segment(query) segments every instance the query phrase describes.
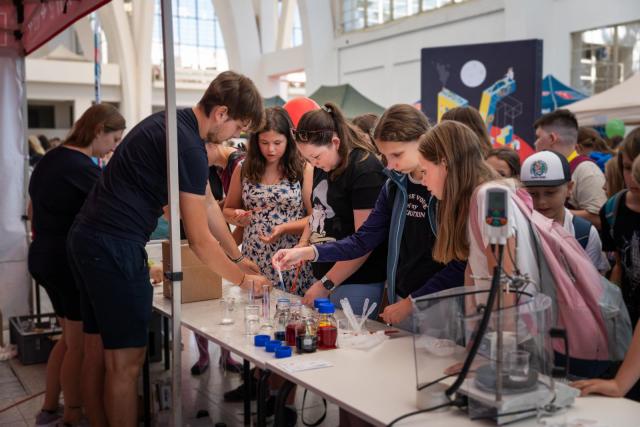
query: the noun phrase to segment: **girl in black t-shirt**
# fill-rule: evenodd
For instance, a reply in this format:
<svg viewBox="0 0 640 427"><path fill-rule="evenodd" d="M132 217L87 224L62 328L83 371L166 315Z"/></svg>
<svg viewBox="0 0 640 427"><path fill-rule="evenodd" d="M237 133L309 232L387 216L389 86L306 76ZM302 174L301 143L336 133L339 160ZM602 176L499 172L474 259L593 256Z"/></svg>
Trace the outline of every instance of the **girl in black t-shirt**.
<svg viewBox="0 0 640 427"><path fill-rule="evenodd" d="M375 147L363 134L348 123L336 105L327 102L320 110L309 111L302 116L294 133L299 151L314 168L311 202L313 212L300 241L300 245L317 244L335 241L351 235L364 223L375 204L379 192L386 179ZM356 313L360 313L366 298L380 306L384 287L386 248L381 247L366 255L354 260L334 263L312 263L313 273L317 280L306 292L303 302L311 305L316 298L329 296L338 308L340 299L347 298Z"/></svg>
<svg viewBox="0 0 640 427"><path fill-rule="evenodd" d="M71 133L62 146L57 147L48 152L37 165L30 179L29 188L32 210L33 241L29 248L28 260L29 270L34 279L45 288L62 326L63 334L51 351L48 362L45 398L41 412L37 415L36 425L53 424L59 416L58 411L59 392L62 387L65 401L63 423L79 423L82 414L81 405L84 404L92 425L99 425L98 419L104 419L104 414L96 414L95 408L101 406L101 388L93 386L96 375L101 376L98 369L90 378L87 371L82 371L83 351L88 367L102 366L102 361L94 357L101 352L101 344L93 338L83 338L83 310L80 303L85 301L76 285L66 250L67 235L76 216L100 174L100 168L93 163L91 157L101 157L113 151L120 140L125 126L125 120L115 108L107 104L97 104L88 109L75 124ZM81 396L81 380L84 389L92 392Z"/></svg>

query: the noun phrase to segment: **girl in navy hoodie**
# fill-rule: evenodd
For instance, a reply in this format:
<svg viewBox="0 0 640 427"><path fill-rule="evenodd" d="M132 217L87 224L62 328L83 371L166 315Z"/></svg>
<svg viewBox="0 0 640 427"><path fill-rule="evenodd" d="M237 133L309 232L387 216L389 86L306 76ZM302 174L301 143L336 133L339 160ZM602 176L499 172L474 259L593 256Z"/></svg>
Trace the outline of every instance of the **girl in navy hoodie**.
<svg viewBox="0 0 640 427"><path fill-rule="evenodd" d="M429 128L428 119L420 111L409 105L397 104L385 111L374 130L373 137L379 150L386 158L388 179L380 192L374 209L361 227L354 234L339 241L306 247L278 251L274 257L274 265L281 268L288 268L302 261L328 262L353 259L362 256L388 240L387 273L387 294L390 305L385 308L381 316L386 322L395 324L406 329L413 329L407 320L412 311L411 298L462 285L466 263L458 261L442 264L432 259L432 251L436 238L436 225L435 221L437 201L425 187L421 185L422 171L418 162L418 140Z"/></svg>

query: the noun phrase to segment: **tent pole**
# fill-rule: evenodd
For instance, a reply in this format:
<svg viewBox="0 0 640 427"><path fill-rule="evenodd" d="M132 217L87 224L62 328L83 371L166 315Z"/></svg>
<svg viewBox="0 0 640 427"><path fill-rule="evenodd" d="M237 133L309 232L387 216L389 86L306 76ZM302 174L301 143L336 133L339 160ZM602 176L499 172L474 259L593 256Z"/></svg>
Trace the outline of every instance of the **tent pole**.
<svg viewBox="0 0 640 427"><path fill-rule="evenodd" d="M177 130L174 54L172 19L172 0L162 0L161 5L163 40L164 68L165 110L168 196L170 216L170 267L169 278L172 283L172 365L172 426L177 427L182 425L181 376L181 286L181 261L179 224L180 218L179 205Z"/></svg>

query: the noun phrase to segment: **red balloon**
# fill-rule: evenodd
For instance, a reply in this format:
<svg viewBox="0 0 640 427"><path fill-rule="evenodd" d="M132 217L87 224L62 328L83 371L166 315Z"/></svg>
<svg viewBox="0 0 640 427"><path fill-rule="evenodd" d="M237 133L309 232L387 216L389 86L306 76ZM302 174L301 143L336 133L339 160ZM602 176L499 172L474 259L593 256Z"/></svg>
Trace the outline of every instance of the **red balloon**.
<svg viewBox="0 0 640 427"><path fill-rule="evenodd" d="M320 109L320 106L313 100L309 98L305 97L298 97L291 100L284 104L283 108L287 111L292 121L294 127L297 127L298 123L300 119L306 112L314 110Z"/></svg>

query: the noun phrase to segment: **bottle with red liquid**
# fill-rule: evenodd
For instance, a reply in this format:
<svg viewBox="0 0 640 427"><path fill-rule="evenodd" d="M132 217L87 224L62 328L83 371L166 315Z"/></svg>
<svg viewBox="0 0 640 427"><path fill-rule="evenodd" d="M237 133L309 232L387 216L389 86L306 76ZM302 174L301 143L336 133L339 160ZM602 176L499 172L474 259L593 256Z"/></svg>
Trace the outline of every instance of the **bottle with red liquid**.
<svg viewBox="0 0 640 427"><path fill-rule="evenodd" d="M318 307L318 327L317 331L318 339L318 349L335 349L337 340L337 322L334 316L335 308L333 304L323 304Z"/></svg>
<svg viewBox="0 0 640 427"><path fill-rule="evenodd" d="M295 347L296 345L296 336L305 334L305 325L304 320L301 313L301 305L298 303L296 303L291 306L290 313L287 324L285 330L285 338L287 345Z"/></svg>

